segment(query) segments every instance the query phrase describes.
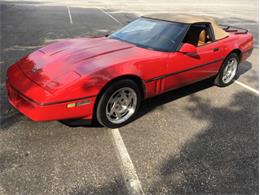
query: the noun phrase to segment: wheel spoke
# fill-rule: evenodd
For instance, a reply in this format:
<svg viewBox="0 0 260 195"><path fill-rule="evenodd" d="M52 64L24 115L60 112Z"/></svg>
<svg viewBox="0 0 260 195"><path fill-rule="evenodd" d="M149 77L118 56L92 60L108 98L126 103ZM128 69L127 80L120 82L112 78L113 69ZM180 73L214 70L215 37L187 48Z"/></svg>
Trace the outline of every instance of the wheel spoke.
<svg viewBox="0 0 260 195"><path fill-rule="evenodd" d="M127 99L128 103L127 106L129 106L134 98L133 94L129 94Z"/></svg>
<svg viewBox="0 0 260 195"><path fill-rule="evenodd" d="M117 95L112 96L112 100L111 98L110 102L115 103L117 102L119 98L119 94L115 94Z"/></svg>
<svg viewBox="0 0 260 195"><path fill-rule="evenodd" d="M234 62L234 60L230 60L232 61L229 61L228 66L231 67L233 66Z"/></svg>
<svg viewBox="0 0 260 195"><path fill-rule="evenodd" d="M117 110L115 110L116 118L119 119L121 118L122 114L122 113Z"/></svg>
<svg viewBox="0 0 260 195"><path fill-rule="evenodd" d="M123 92L122 90L121 95L124 100L128 99L126 94L124 90Z"/></svg>
<svg viewBox="0 0 260 195"><path fill-rule="evenodd" d="M114 105L113 105L110 110L110 111L107 112L108 117L109 116L113 115L114 111L115 113Z"/></svg>
<svg viewBox="0 0 260 195"><path fill-rule="evenodd" d="M227 75L226 75L224 76L223 77L223 81L226 81Z"/></svg>

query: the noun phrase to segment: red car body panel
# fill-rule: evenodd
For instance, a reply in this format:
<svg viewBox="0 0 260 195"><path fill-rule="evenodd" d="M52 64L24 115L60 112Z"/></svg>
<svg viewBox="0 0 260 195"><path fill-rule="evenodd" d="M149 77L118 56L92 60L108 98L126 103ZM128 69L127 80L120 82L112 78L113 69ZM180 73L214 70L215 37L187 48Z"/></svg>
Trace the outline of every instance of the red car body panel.
<svg viewBox="0 0 260 195"><path fill-rule="evenodd" d="M196 56L191 56L178 52L162 52L141 48L131 44L117 40L105 37L97 38L85 38L71 39L51 44L36 51L30 54L11 66L8 70L7 75L8 79L6 85L7 85L9 102L16 108L24 114L33 120L38 121L56 120L74 118L79 118L92 119L96 98L108 83L120 77L127 77L131 76L139 79L143 83L144 93L144 98L148 98L185 85L216 75L220 69L224 59L232 50L239 50L241 53L240 60L245 60L250 56L253 46L253 38L250 33L244 34L240 34L230 33L229 37L198 47ZM68 104L74 103L80 105L75 107L68 108Z"/></svg>

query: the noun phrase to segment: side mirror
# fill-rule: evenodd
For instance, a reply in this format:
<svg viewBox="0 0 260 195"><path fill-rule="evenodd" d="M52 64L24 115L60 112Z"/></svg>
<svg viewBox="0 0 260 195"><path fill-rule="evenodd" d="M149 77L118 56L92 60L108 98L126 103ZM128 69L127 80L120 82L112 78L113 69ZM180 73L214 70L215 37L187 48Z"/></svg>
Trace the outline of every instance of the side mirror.
<svg viewBox="0 0 260 195"><path fill-rule="evenodd" d="M179 52L189 55L193 56L197 55L197 50L195 46L191 44L187 43L184 43L180 49Z"/></svg>

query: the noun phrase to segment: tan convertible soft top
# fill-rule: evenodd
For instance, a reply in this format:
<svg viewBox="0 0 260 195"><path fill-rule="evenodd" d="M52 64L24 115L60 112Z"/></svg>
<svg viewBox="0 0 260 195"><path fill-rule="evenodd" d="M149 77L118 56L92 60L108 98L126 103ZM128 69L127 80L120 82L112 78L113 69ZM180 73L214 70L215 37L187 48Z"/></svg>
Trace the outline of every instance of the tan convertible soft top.
<svg viewBox="0 0 260 195"><path fill-rule="evenodd" d="M209 17L201 16L189 15L181 14L179 15L167 13L160 13L156 14L144 15L144 17L155 19L165 20L167 21L183 23L191 24L205 22L211 23L212 27L214 31L215 38L216 40L224 38L228 36L229 34L222 29L213 18Z"/></svg>

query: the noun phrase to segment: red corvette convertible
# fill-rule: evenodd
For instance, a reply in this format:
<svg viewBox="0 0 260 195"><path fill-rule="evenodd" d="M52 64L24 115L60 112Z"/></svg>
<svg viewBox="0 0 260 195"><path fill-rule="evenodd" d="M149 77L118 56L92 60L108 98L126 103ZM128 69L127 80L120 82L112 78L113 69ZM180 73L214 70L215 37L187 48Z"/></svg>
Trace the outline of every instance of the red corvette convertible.
<svg viewBox="0 0 260 195"><path fill-rule="evenodd" d="M214 77L216 86L226 86L231 84L237 72L239 63L249 57L253 48L253 36L246 30L228 26L219 27L213 18L184 15L162 14L154 14L141 17L108 36L96 38L82 38L70 39L50 44L26 56L14 64L8 69L6 87L7 85L9 102L22 113L35 121L61 120L68 119L82 119L91 120L95 117L100 124L112 128L119 127L129 122L135 115L142 100L210 77Z"/></svg>

